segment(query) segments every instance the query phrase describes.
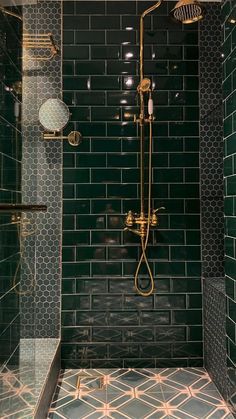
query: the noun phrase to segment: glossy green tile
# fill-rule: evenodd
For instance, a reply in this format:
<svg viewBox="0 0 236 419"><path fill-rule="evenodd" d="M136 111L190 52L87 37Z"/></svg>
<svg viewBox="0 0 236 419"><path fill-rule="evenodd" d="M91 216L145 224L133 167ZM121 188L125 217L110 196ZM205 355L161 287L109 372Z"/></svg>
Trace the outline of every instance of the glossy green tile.
<svg viewBox="0 0 236 419"><path fill-rule="evenodd" d="M173 311L173 324L177 324L196 325L201 325L202 315L202 311L197 309L193 309L195 310L183 310Z"/></svg>
<svg viewBox="0 0 236 419"><path fill-rule="evenodd" d="M198 90L199 86L199 78L196 76L184 76L184 89L187 90Z"/></svg>
<svg viewBox="0 0 236 419"><path fill-rule="evenodd" d="M234 198L232 197L225 197L224 202L224 209L226 217L228 214L228 216L230 215L234 215Z"/></svg>
<svg viewBox="0 0 236 419"><path fill-rule="evenodd" d="M70 30L66 30L64 31L63 32L63 45L72 44L74 43L74 31Z"/></svg>
<svg viewBox="0 0 236 419"><path fill-rule="evenodd" d="M73 247L63 247L62 252L63 261L68 262L68 261L72 262L76 260L75 257L75 248Z"/></svg>
<svg viewBox="0 0 236 419"><path fill-rule="evenodd" d="M191 341L201 341L202 339L202 335L203 335L202 331L202 327L198 326L190 326L186 329L188 329L188 340Z"/></svg>
<svg viewBox="0 0 236 419"><path fill-rule="evenodd" d="M198 45L198 32L196 31L188 31L190 32L184 31L169 31L168 36L169 34L169 42L170 44L189 45Z"/></svg>
<svg viewBox="0 0 236 419"><path fill-rule="evenodd" d="M90 108L88 107L82 106L78 107L72 106L74 107L69 107L70 112L71 116L71 121L89 121L90 119Z"/></svg>
<svg viewBox="0 0 236 419"><path fill-rule="evenodd" d="M89 57L89 46L81 46L69 45L65 45L63 51L63 60L81 60L88 59Z"/></svg>
<svg viewBox="0 0 236 419"><path fill-rule="evenodd" d="M226 179L226 186L227 194L228 196L233 195L235 195L236 181L236 175L232 175L234 176L231 176L227 178Z"/></svg>
<svg viewBox="0 0 236 419"><path fill-rule="evenodd" d="M81 201L71 200L65 200L63 203L63 213L65 214L84 213L88 213L90 210L90 204L88 200Z"/></svg>
<svg viewBox="0 0 236 419"><path fill-rule="evenodd" d="M71 199L75 198L75 185L71 184L64 184L63 187L63 197L66 199Z"/></svg>
<svg viewBox="0 0 236 419"><path fill-rule="evenodd" d="M91 176L91 180L92 182L103 183L120 183L121 181L121 171L118 169L108 169L103 168L101 169L92 169Z"/></svg>
<svg viewBox="0 0 236 419"><path fill-rule="evenodd" d="M121 48L119 45L115 46L103 46L91 45L91 58L94 59L119 59L121 56Z"/></svg>
<svg viewBox="0 0 236 419"><path fill-rule="evenodd" d="M181 231L168 230L164 231L160 231L156 233L156 239L157 243L163 243L168 244L166 243L173 244L184 244L184 231Z"/></svg>
<svg viewBox="0 0 236 419"><path fill-rule="evenodd" d="M233 156L230 156L224 159L224 176L228 176L233 174Z"/></svg>
<svg viewBox="0 0 236 419"><path fill-rule="evenodd" d="M75 166L75 157L74 153L63 153L63 168L67 167L68 168L74 168Z"/></svg>
<svg viewBox="0 0 236 419"><path fill-rule="evenodd" d="M103 231L98 231L100 232L92 231L92 238L91 243L94 244L102 244L108 246L121 244L121 239L120 232L110 231L105 230Z"/></svg>
<svg viewBox="0 0 236 419"><path fill-rule="evenodd" d="M154 169L153 176L153 181L158 183L159 182L163 183L168 182L166 183L175 182L182 182L183 180L183 169L171 169L173 168L166 169L162 169L158 168L160 169Z"/></svg>
<svg viewBox="0 0 236 419"><path fill-rule="evenodd" d="M63 310L84 309L89 309L89 298L88 296L70 295L63 295L62 298L62 308Z"/></svg>
<svg viewBox="0 0 236 419"><path fill-rule="evenodd" d="M105 138L107 139L99 138L92 138L91 151L94 152L101 152L99 153L108 152L121 152L121 139L119 138Z"/></svg>
<svg viewBox="0 0 236 419"><path fill-rule="evenodd" d="M198 73L198 62L196 61L169 61L169 74L186 75L197 75Z"/></svg>
<svg viewBox="0 0 236 419"><path fill-rule="evenodd" d="M63 4L63 15L67 14L71 14L74 15L75 11L75 3L72 1L68 1L64 3Z"/></svg>
<svg viewBox="0 0 236 419"><path fill-rule="evenodd" d="M187 60L198 60L199 58L199 50L198 46L194 46L193 45L189 46L185 46L184 49L184 59Z"/></svg>
<svg viewBox="0 0 236 419"><path fill-rule="evenodd" d="M123 1L119 1L119 3L118 3L115 1L110 1L107 5L107 14L110 15L116 14L120 15L121 14L125 11L126 14L135 14L136 12L136 6L135 4L131 2L127 4L127 2Z"/></svg>
<svg viewBox="0 0 236 419"><path fill-rule="evenodd" d="M108 253L109 259L114 260L121 260L125 259L134 260L136 261L138 256L138 249L135 247L131 247L125 246L127 247L121 246L123 247L113 247L109 249L108 248Z"/></svg>
<svg viewBox="0 0 236 419"><path fill-rule="evenodd" d="M155 275L164 275L177 276L181 276L185 275L185 263L183 262L171 262L173 261L165 262L160 261L156 263L155 264Z"/></svg>
<svg viewBox="0 0 236 419"><path fill-rule="evenodd" d="M94 90L119 90L120 88L121 82L121 78L118 76L92 76L91 79L91 89Z"/></svg>
<svg viewBox="0 0 236 419"><path fill-rule="evenodd" d="M105 12L105 1L101 1L97 2L96 0L88 3L76 3L75 1L75 8L76 14L91 14L91 9L93 13L94 14L104 14Z"/></svg>
<svg viewBox="0 0 236 419"><path fill-rule="evenodd" d="M137 130L137 128L134 123L128 122L121 122L117 123L113 122L115 123L108 123L107 126L107 132L108 136L115 137L132 137L136 136Z"/></svg>
<svg viewBox="0 0 236 419"><path fill-rule="evenodd" d="M105 92L85 92L81 91L83 92L76 92L75 97L77 107L78 106L89 105L89 106L96 105L105 105Z"/></svg>
<svg viewBox="0 0 236 419"><path fill-rule="evenodd" d="M103 153L95 154L97 153L80 153L82 154L77 154L76 159L76 166L79 167L90 167L88 168L95 167L104 167L106 164L106 157L105 153L101 154Z"/></svg>
<svg viewBox="0 0 236 419"><path fill-rule="evenodd" d="M120 17L119 15L115 16L93 16L92 14L91 19L91 29L120 29Z"/></svg>
<svg viewBox="0 0 236 419"><path fill-rule="evenodd" d="M154 110L154 114L157 120L162 121L175 121L182 120L183 118L183 109L179 107L158 107Z"/></svg>
<svg viewBox="0 0 236 419"><path fill-rule="evenodd" d="M120 31L114 30L107 32L107 44L115 44L113 45L119 44L117 45L126 44L134 44L136 41L136 32L134 31L126 31L118 30Z"/></svg>
<svg viewBox="0 0 236 419"><path fill-rule="evenodd" d="M125 106L129 105L133 106L137 104L137 96L135 92L125 91L113 92L109 92L108 90L107 95L107 104L110 105L114 105Z"/></svg>
<svg viewBox="0 0 236 419"><path fill-rule="evenodd" d="M170 215L170 226L171 228L196 229L200 228L200 214L194 215L185 215L179 214L181 215L176 215L172 214L174 215Z"/></svg>
<svg viewBox="0 0 236 419"><path fill-rule="evenodd" d="M201 274L201 262L187 262L186 265L186 272L187 276L194 276L199 277Z"/></svg>
<svg viewBox="0 0 236 419"><path fill-rule="evenodd" d="M199 182L199 178L200 174L199 172L199 168L189 168L185 169L185 181L186 183L190 183Z"/></svg>
<svg viewBox="0 0 236 419"><path fill-rule="evenodd" d="M79 28L82 29L89 29L89 16L81 16L76 15L72 16L64 16L63 21L63 26L64 30L68 30L67 29L71 30L75 30Z"/></svg>
<svg viewBox="0 0 236 419"><path fill-rule="evenodd" d="M106 134L106 126L105 122L91 122L93 123L78 122L78 130L82 133L83 137L98 136L98 137L105 136Z"/></svg>
<svg viewBox="0 0 236 419"><path fill-rule="evenodd" d="M91 110L91 120L98 121L117 121L121 120L121 115L120 108L118 107L92 107Z"/></svg>
<svg viewBox="0 0 236 419"><path fill-rule="evenodd" d="M198 121L199 119L199 107L185 107L184 110L184 117L186 121Z"/></svg>
<svg viewBox="0 0 236 419"><path fill-rule="evenodd" d="M168 294L170 295L157 295L155 299L155 303L157 307L161 309L165 308L169 308L171 307L172 309L181 308L179 309L187 307L186 306L186 299L185 295L174 295Z"/></svg>
<svg viewBox="0 0 236 419"><path fill-rule="evenodd" d="M106 214L113 213L120 213L121 211L121 200L103 199L101 199L97 200L95 199L91 201L91 209L92 213L98 214L102 213Z"/></svg>
<svg viewBox="0 0 236 419"><path fill-rule="evenodd" d="M87 90L88 88L88 78L84 76L78 77L80 76L64 76L63 79L63 86L64 90L73 90L71 91L78 90Z"/></svg>
<svg viewBox="0 0 236 419"><path fill-rule="evenodd" d="M196 91L170 91L169 94L169 104L172 105L176 105L187 106L194 105L198 106L199 102L199 93Z"/></svg>
<svg viewBox="0 0 236 419"><path fill-rule="evenodd" d="M144 43L148 45L149 44L153 44L157 45L162 44L160 45L166 44L167 40L167 31L161 30L146 30L144 33Z"/></svg>
<svg viewBox="0 0 236 419"><path fill-rule="evenodd" d="M173 137L175 138L155 138L154 141L153 146L154 152L174 152L183 151L183 139Z"/></svg>
<svg viewBox="0 0 236 419"><path fill-rule="evenodd" d="M136 198L137 196L137 186L132 184L119 184L121 185L113 184L108 184L107 187L107 196L110 198L123 198L127 197L132 198Z"/></svg>
<svg viewBox="0 0 236 419"><path fill-rule="evenodd" d="M133 167L137 167L137 157L136 153L122 153L118 154L109 154L107 157L107 167L125 167L129 168Z"/></svg>
<svg viewBox="0 0 236 419"><path fill-rule="evenodd" d="M109 60L107 63L107 74L116 75L125 74L129 74L133 75L136 74L136 62L132 61L117 61Z"/></svg>
<svg viewBox="0 0 236 419"><path fill-rule="evenodd" d="M186 231L186 244L189 245L199 245L200 243L200 231L193 230L191 231ZM196 220L195 227L197 222L199 228L199 223L197 219Z"/></svg>
<svg viewBox="0 0 236 419"><path fill-rule="evenodd" d="M178 184L170 185L170 197L173 198L197 198L199 195L199 185L195 183L196 184Z"/></svg>
<svg viewBox="0 0 236 419"><path fill-rule="evenodd" d="M121 14L122 25L122 29L130 28L139 29L140 23L140 17L137 15L123 15ZM151 16L146 16L145 19L145 27L149 29L151 28Z"/></svg>
<svg viewBox="0 0 236 419"><path fill-rule="evenodd" d="M171 260L200 260L200 246L177 246L175 247L171 247Z"/></svg>
<svg viewBox="0 0 236 419"><path fill-rule="evenodd" d="M75 71L74 61L63 61L63 74L66 75L74 75L76 74Z"/></svg>
<svg viewBox="0 0 236 419"><path fill-rule="evenodd" d="M89 60L91 61L76 61L75 64L75 74L78 75L104 75L105 73L105 61L93 60L95 61Z"/></svg>
<svg viewBox="0 0 236 419"><path fill-rule="evenodd" d="M76 217L76 230L85 229L85 230L98 229L102 229L106 227L105 217L100 215L90 215L86 214L88 215L80 215Z"/></svg>
<svg viewBox="0 0 236 419"><path fill-rule="evenodd" d="M236 153L236 147L235 142L236 134L234 133L228 137L225 142L226 144L226 155L228 155Z"/></svg>
<svg viewBox="0 0 236 419"><path fill-rule="evenodd" d="M159 62L149 60L145 60L145 68L146 74L150 75L163 74L167 74L168 72L168 68L167 61L163 61Z"/></svg>
<svg viewBox="0 0 236 419"><path fill-rule="evenodd" d="M63 234L63 245L70 246L80 244L87 244L87 246L90 242L89 232L85 232L73 231L73 235L71 232L72 231L64 231Z"/></svg>
<svg viewBox="0 0 236 419"><path fill-rule="evenodd" d="M75 33L75 43L78 44L104 44L105 40L105 31L99 30L92 30L94 31L86 30L76 30Z"/></svg>
<svg viewBox="0 0 236 419"><path fill-rule="evenodd" d="M90 180L90 176L89 169L81 169L69 168L63 170L63 182L66 183L88 183Z"/></svg>
<svg viewBox="0 0 236 419"><path fill-rule="evenodd" d="M183 88L183 78L179 76L166 76L158 75L158 77L153 76L153 81L158 88L158 89L163 90L167 90L167 91L171 90L175 90L177 89L182 90ZM154 98L154 103L159 103L158 98L159 92L156 92L157 96L157 98L155 101L155 95Z"/></svg>
<svg viewBox="0 0 236 419"><path fill-rule="evenodd" d="M75 228L75 219L74 215L63 215L63 222L62 227L63 225L63 231L68 230L74 230Z"/></svg>
<svg viewBox="0 0 236 419"><path fill-rule="evenodd" d="M174 343L173 345L173 349L174 357L185 357L183 356L192 357L202 357L202 351L203 351L201 342L187 342L189 343L184 343L178 344L180 343Z"/></svg>
<svg viewBox="0 0 236 419"><path fill-rule="evenodd" d="M188 277L186 281L186 278L173 278L171 282L171 288L173 293L192 293L201 292L201 278L197 278L195 277L191 278Z"/></svg>
<svg viewBox="0 0 236 419"><path fill-rule="evenodd" d="M200 294L189 294L188 297L188 308L193 309L197 309L202 308L202 295Z"/></svg>
<svg viewBox="0 0 236 419"><path fill-rule="evenodd" d="M109 276L109 275L116 276L121 276L122 272L122 263L120 262L105 262L107 263L101 262L92 262L91 267L92 272L92 276L102 275ZM104 302L104 296L101 296L101 301L98 303L98 307L96 303L95 305L94 303L93 308L97 308L101 307L101 303L104 307L105 300ZM121 303L119 303L119 308L121 308ZM112 305L115 306L115 300Z"/></svg>
<svg viewBox="0 0 236 419"><path fill-rule="evenodd" d="M85 246L81 247L77 247L76 250L76 259L77 261L94 260L105 260L105 248L103 247L94 247L90 246L88 247Z"/></svg>
<svg viewBox="0 0 236 419"><path fill-rule="evenodd" d="M77 185L76 192L76 197L79 198L92 198L105 197L106 195L106 185L102 184L92 184L88 185L80 184L82 185Z"/></svg>

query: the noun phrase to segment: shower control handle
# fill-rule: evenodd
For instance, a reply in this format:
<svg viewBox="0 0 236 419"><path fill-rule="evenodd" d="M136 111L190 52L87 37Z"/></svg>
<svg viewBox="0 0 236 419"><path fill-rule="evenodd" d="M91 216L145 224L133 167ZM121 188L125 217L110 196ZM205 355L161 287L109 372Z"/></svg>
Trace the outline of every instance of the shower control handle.
<svg viewBox="0 0 236 419"><path fill-rule="evenodd" d="M155 213L159 211L160 210L164 210L167 208L163 207L159 207L159 208L153 210L153 213Z"/></svg>

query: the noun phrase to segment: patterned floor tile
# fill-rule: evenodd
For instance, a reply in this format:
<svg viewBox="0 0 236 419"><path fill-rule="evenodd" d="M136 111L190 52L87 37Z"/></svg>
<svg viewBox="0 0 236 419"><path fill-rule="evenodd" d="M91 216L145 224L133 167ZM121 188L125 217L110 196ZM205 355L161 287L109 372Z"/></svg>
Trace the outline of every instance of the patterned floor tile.
<svg viewBox="0 0 236 419"><path fill-rule="evenodd" d="M233 418L213 383L203 368L162 368L157 369L113 369L79 370L66 370L60 377L55 399L52 403L48 419L55 419L183 419L229 419Z"/></svg>

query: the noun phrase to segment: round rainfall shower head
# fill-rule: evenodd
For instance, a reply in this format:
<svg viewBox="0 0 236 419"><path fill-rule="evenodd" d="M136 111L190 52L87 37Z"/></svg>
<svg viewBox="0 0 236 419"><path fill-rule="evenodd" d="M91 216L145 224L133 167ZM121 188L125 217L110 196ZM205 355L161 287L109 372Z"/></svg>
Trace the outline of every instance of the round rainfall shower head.
<svg viewBox="0 0 236 419"><path fill-rule="evenodd" d="M180 0L170 12L173 17L178 21L184 24L188 24L193 23L203 18L204 16L204 9L203 7L198 1L194 0Z"/></svg>

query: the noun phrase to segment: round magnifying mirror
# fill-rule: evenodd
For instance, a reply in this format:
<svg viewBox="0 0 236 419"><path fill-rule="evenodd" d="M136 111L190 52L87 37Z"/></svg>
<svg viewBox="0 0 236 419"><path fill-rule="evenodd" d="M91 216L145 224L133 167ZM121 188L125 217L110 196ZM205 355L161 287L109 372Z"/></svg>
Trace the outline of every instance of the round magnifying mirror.
<svg viewBox="0 0 236 419"><path fill-rule="evenodd" d="M68 107L64 102L59 99L54 99L52 98L45 101L41 106L39 110L39 120L44 129L48 131L60 131L66 126L68 122L70 117L70 113Z"/></svg>

